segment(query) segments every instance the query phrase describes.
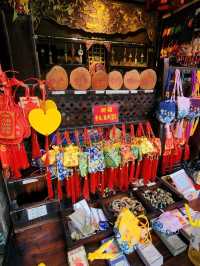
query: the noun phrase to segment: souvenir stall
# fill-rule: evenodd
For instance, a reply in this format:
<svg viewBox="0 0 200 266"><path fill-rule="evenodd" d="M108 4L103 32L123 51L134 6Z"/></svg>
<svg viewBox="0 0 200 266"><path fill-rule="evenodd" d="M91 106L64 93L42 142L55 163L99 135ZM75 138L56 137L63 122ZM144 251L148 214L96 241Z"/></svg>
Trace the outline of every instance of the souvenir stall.
<svg viewBox="0 0 200 266"><path fill-rule="evenodd" d="M13 21L9 27L9 18L2 14L10 65L10 69L2 63L0 70L0 153L2 180L9 206L10 232L4 244L7 251L4 260L5 265L55 266L106 265L174 265L178 263L183 266L200 265L199 191L200 187L199 171L200 167L198 144L199 135L200 41L199 29L200 1L178 1L172 6L169 1L116 1L101 0L53 1L35 1L11 1L10 7L13 12ZM187 15L184 24L179 21ZM9 254L13 254L15 258L14 262Z"/></svg>

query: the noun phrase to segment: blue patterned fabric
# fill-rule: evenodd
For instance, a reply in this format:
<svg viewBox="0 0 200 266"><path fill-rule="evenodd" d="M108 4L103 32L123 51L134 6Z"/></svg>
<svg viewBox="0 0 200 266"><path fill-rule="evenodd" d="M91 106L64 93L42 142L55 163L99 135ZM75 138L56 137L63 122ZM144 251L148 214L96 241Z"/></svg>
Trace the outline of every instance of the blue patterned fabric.
<svg viewBox="0 0 200 266"><path fill-rule="evenodd" d="M85 149L87 150L84 152L86 152L88 156L88 172L91 173L101 172L104 171L105 167L105 163L104 158L103 151L98 148L98 147L93 146Z"/></svg>

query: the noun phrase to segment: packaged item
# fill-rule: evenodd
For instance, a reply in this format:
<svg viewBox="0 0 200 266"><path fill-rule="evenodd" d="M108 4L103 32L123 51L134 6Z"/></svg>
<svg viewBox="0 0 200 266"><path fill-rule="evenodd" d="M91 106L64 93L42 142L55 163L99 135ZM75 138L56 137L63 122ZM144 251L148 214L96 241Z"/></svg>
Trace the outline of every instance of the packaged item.
<svg viewBox="0 0 200 266"><path fill-rule="evenodd" d="M175 256L179 255L187 249L187 245L180 239L180 237L175 234L171 235L167 235L167 234L156 231L156 233L169 250L172 255Z"/></svg>
<svg viewBox="0 0 200 266"><path fill-rule="evenodd" d="M115 224L114 230L116 239L120 248L121 249L123 253L128 254L132 253L134 250L135 245L139 243L147 243L151 241L151 237L149 231L149 224L147 218L143 215L136 217L129 209L125 208L120 212L120 213Z"/></svg>
<svg viewBox="0 0 200 266"><path fill-rule="evenodd" d="M83 246L81 246L68 252L68 258L69 266L79 266L77 265L85 266L89 266L85 249Z"/></svg>
<svg viewBox="0 0 200 266"><path fill-rule="evenodd" d="M155 247L153 244L143 245L144 244L139 244L137 247L136 252L137 252L139 256L142 260L145 265L146 266L159 266L163 265L163 257L160 253Z"/></svg>
<svg viewBox="0 0 200 266"><path fill-rule="evenodd" d="M200 192L196 190L191 179L189 178L184 169L182 169L172 174L170 174L170 176L174 184L175 185L177 190L188 200L192 200L198 197L199 193Z"/></svg>

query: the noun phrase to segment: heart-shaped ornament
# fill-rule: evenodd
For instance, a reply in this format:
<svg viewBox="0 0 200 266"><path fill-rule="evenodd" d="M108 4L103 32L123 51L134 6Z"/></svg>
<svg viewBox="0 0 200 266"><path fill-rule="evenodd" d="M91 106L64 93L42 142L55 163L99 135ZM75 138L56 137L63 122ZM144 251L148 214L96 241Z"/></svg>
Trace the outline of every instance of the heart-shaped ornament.
<svg viewBox="0 0 200 266"><path fill-rule="evenodd" d="M39 133L46 136L50 135L52 133L60 126L61 122L61 116L60 112L56 109L48 109L46 112L46 113L40 108L36 108L38 109L33 109L29 114L28 118L29 118L30 125Z"/></svg>
<svg viewBox="0 0 200 266"><path fill-rule="evenodd" d="M56 103L52 100L45 100L47 101L42 101L40 102L40 106L45 112L50 109L57 109L57 107Z"/></svg>

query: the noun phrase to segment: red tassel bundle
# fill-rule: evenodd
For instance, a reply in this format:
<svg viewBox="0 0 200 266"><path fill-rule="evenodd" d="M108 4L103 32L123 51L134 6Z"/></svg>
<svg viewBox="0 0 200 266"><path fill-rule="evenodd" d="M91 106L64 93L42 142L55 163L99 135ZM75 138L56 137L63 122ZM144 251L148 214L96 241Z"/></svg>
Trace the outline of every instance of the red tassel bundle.
<svg viewBox="0 0 200 266"><path fill-rule="evenodd" d="M46 179L47 183L48 195L49 199L52 199L54 196L52 185L51 176L49 169L47 167Z"/></svg>
<svg viewBox="0 0 200 266"><path fill-rule="evenodd" d="M151 159L149 157L145 157L142 162L141 170L141 174L143 178L144 184L145 186L148 182L150 177L151 165Z"/></svg>
<svg viewBox="0 0 200 266"><path fill-rule="evenodd" d="M63 196L62 188L62 184L61 180L58 179L57 181L57 185L58 197L59 200L62 200Z"/></svg>
<svg viewBox="0 0 200 266"><path fill-rule="evenodd" d="M131 161L133 162L130 162L129 175L129 184L133 183L135 180L134 174L135 172L135 161Z"/></svg>
<svg viewBox="0 0 200 266"><path fill-rule="evenodd" d="M89 185L88 178L87 175L84 179L83 192L82 191L83 197L87 200L91 199L90 198L89 189Z"/></svg>
<svg viewBox="0 0 200 266"><path fill-rule="evenodd" d="M94 194L95 194L97 186L97 177L96 173L91 173L90 176L90 192Z"/></svg>
<svg viewBox="0 0 200 266"><path fill-rule="evenodd" d="M73 174L70 178L71 182L71 193L72 203L75 203L76 201L75 185L75 177L74 172Z"/></svg>
<svg viewBox="0 0 200 266"><path fill-rule="evenodd" d="M71 198L72 194L71 187L71 177L66 177L66 193L68 198Z"/></svg>
<svg viewBox="0 0 200 266"><path fill-rule="evenodd" d="M33 128L32 130L31 138L32 146L32 159L40 158L41 156L40 146L39 145L37 133Z"/></svg>
<svg viewBox="0 0 200 266"><path fill-rule="evenodd" d="M185 161L190 159L190 148L188 143L185 143L184 150L183 160Z"/></svg>
<svg viewBox="0 0 200 266"><path fill-rule="evenodd" d="M102 172L101 173L101 194L105 193L104 192L105 186L105 171L104 171Z"/></svg>
<svg viewBox="0 0 200 266"><path fill-rule="evenodd" d="M113 168L109 168L108 171L108 186L110 190L113 190L114 189L115 179L115 169Z"/></svg>
<svg viewBox="0 0 200 266"><path fill-rule="evenodd" d="M135 180L138 180L141 174L142 162L141 160L138 160L136 165L135 174Z"/></svg>
<svg viewBox="0 0 200 266"><path fill-rule="evenodd" d="M77 171L75 171L74 176L74 182L76 197L76 199L79 199L81 195L81 190L80 177Z"/></svg>
<svg viewBox="0 0 200 266"><path fill-rule="evenodd" d="M51 176L48 166L49 166L49 157L48 153L49 151L49 147L48 136L46 136L45 139L45 145L46 155L46 159L45 163L47 171L46 176L47 185L48 191L48 195L49 199L52 199L54 195L53 190Z"/></svg>
<svg viewBox="0 0 200 266"><path fill-rule="evenodd" d="M123 167L123 180L124 178L123 186L123 190L126 191L128 190L129 182L128 168L128 164L125 164Z"/></svg>

